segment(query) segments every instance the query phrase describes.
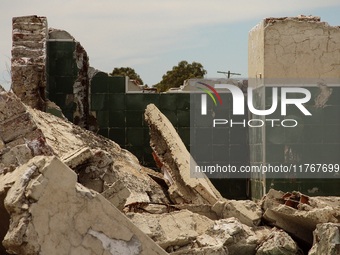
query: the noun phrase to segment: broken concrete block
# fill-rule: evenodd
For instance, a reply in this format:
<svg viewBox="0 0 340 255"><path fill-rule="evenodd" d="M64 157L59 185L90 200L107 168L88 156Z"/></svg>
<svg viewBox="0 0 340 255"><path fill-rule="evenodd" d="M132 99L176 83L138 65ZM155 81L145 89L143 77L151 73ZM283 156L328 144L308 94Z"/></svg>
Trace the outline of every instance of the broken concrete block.
<svg viewBox="0 0 340 255"><path fill-rule="evenodd" d="M14 94L10 92L1 92L0 99L0 123L13 117L25 112L26 111L26 107L22 104L20 99Z"/></svg>
<svg viewBox="0 0 340 255"><path fill-rule="evenodd" d="M318 223L324 223L331 222L335 223L339 222L340 216L340 197L309 197L297 192L289 193L285 193L271 189L261 202L261 206L264 211L263 218L267 224L278 227L283 229L295 239L302 242L307 246L311 246L313 242L313 235L312 233Z"/></svg>
<svg viewBox="0 0 340 255"><path fill-rule="evenodd" d="M228 255L228 249L222 245L219 245L215 246L211 246L198 248L188 249L183 250L179 249L174 252L171 252L172 255Z"/></svg>
<svg viewBox="0 0 340 255"><path fill-rule="evenodd" d="M137 158L133 154L126 150L121 148L114 142L106 138L97 136L92 132L83 129L69 122L55 116L27 107L13 94L9 92L2 92L0 95L0 107L3 107L3 116L14 113L15 108L18 114L6 121L0 123L0 136L5 137L4 142L6 147L2 153L4 153L18 145L26 145L31 150L32 156L43 155L56 155L63 159L79 173L81 181L89 187L99 192L103 192L103 184L111 185L119 180L125 183L127 188L131 193L126 203L141 202L169 203L166 191L146 173L145 168L140 165ZM0 158L0 169L3 173L4 167L11 167L3 163ZM89 162L89 166L83 166L84 161ZM69 156L74 152L79 152L78 157L77 155ZM11 108L5 108L5 104L12 105ZM90 150L95 154L90 157ZM1 101L6 103L1 105ZM15 125L15 133L13 131Z"/></svg>
<svg viewBox="0 0 340 255"><path fill-rule="evenodd" d="M11 218L8 231L2 243L8 252L19 254L134 254L167 254L101 195L84 187L76 182L77 178L76 174L56 157L44 157L40 156L32 159L26 164L18 168L13 172L0 177L0 194L6 194L4 204Z"/></svg>
<svg viewBox="0 0 340 255"><path fill-rule="evenodd" d="M170 184L169 191L170 197L174 203L180 203L185 202L195 204L214 204L222 197L207 177L203 178L191 178L190 173L190 163L191 157L184 144L169 120L162 114L154 104L149 104L145 111L145 119L150 128L150 144L160 162L164 165L169 172L174 183L169 182Z"/></svg>
<svg viewBox="0 0 340 255"><path fill-rule="evenodd" d="M126 203L127 199L130 195L131 193L130 191L123 182L118 180L118 181L107 187L101 194L103 196L117 208L121 211L124 207Z"/></svg>
<svg viewBox="0 0 340 255"><path fill-rule="evenodd" d="M174 212L161 214L137 213L127 213L127 217L138 227L162 247L169 252L178 252L174 254L197 254L217 254L225 254L222 252L230 251L227 254L255 254L255 250L259 241L271 233L270 227L256 227L252 228L242 223L234 217L213 221L204 216L184 210ZM217 247L225 247L222 250ZM206 249L197 249L199 248L208 248Z"/></svg>
<svg viewBox="0 0 340 255"><path fill-rule="evenodd" d="M46 77L45 73L46 45L46 40L48 36L47 21L46 17L26 16L22 17L13 18L13 35L12 37L13 41L11 66L12 88L13 92L27 105L41 110L45 110L45 97Z"/></svg>
<svg viewBox="0 0 340 255"><path fill-rule="evenodd" d="M0 139L0 151L4 150L6 147L4 142Z"/></svg>
<svg viewBox="0 0 340 255"><path fill-rule="evenodd" d="M309 255L317 255L321 254L336 255L340 254L340 224L338 223L323 223L321 224L317 224L316 228L313 233L313 245L308 254Z"/></svg>
<svg viewBox="0 0 340 255"><path fill-rule="evenodd" d="M220 219L220 218L213 209L213 206L211 205L205 204L201 205L187 204L181 204L179 205L174 205L174 208L181 210L185 209L190 211L204 216L212 220L216 220Z"/></svg>
<svg viewBox="0 0 340 255"><path fill-rule="evenodd" d="M0 124L0 136L2 140L6 143L11 141L18 137L20 135L28 133L36 129L37 128L34 122L30 117L29 113L24 113L14 118L10 118Z"/></svg>
<svg viewBox="0 0 340 255"><path fill-rule="evenodd" d="M228 248L229 254L255 254L255 250L257 246L258 241L265 236L270 235L270 229L266 227L260 227L252 228L246 225L241 223L237 218L231 217L231 218L215 221L213 227L207 230L204 237L210 236L208 240L212 238L214 240L213 244L211 241L206 242L214 245L223 245ZM203 239L198 238L201 244L204 244Z"/></svg>
<svg viewBox="0 0 340 255"><path fill-rule="evenodd" d="M93 157L93 154L90 148L86 147L79 150L72 152L69 154L64 156L61 160L69 167L73 169L78 166L82 164L87 160L92 157Z"/></svg>
<svg viewBox="0 0 340 255"><path fill-rule="evenodd" d="M257 249L256 255L296 255L300 254L302 255L303 253L292 238L285 232L274 227L272 230L271 234L266 237L267 238L262 239L260 244Z"/></svg>
<svg viewBox="0 0 340 255"><path fill-rule="evenodd" d="M25 144L25 141L23 137L20 137L12 141L7 143L5 146L5 147L10 148L14 148L16 146L20 145Z"/></svg>
<svg viewBox="0 0 340 255"><path fill-rule="evenodd" d="M6 166L12 165L17 166L27 163L33 156L31 151L26 144L22 144L24 145L19 145L13 148L9 151L7 153L3 154L1 158L1 162Z"/></svg>
<svg viewBox="0 0 340 255"><path fill-rule="evenodd" d="M95 166L87 166L84 170L80 169L80 174L79 172L78 179L79 183L80 183L86 187L95 191L99 193L102 193L104 189L104 182L101 176L105 175L105 171L104 174L100 169Z"/></svg>
<svg viewBox="0 0 340 255"><path fill-rule="evenodd" d="M262 215L262 211L260 207L254 202L250 200L228 200L224 199L215 203L211 209L216 213L219 218L225 218L234 217L239 219L241 223L245 224L249 226L258 226L261 222Z"/></svg>
<svg viewBox="0 0 340 255"><path fill-rule="evenodd" d="M144 214L136 213L128 213L127 216L134 224L152 239L164 249L166 249L170 246L176 246L180 247L186 245L195 240L198 236L202 234L209 228L213 226L213 221L205 217L191 212L187 210L182 210L176 212L161 214L154 214L142 213Z"/></svg>

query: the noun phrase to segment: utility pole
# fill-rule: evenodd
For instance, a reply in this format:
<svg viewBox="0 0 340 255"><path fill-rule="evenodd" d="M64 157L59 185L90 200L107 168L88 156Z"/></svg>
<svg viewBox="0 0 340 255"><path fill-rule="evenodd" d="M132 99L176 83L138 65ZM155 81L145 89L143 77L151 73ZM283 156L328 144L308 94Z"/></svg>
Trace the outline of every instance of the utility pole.
<svg viewBox="0 0 340 255"><path fill-rule="evenodd" d="M230 78L231 75L242 75L238 73L232 73L229 71L227 72L217 71L217 73L222 73L226 75L228 76L226 77Z"/></svg>

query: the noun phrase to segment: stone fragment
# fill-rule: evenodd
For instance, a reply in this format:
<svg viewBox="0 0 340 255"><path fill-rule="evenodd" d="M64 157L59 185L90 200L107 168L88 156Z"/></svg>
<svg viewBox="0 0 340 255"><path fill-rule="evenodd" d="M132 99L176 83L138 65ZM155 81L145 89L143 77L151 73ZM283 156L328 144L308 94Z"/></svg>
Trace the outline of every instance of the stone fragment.
<svg viewBox="0 0 340 255"><path fill-rule="evenodd" d="M299 255L299 254L303 255L303 253L299 248L293 239L285 232L274 227L272 230L271 234L261 241L261 242L257 249L256 255Z"/></svg>
<svg viewBox="0 0 340 255"><path fill-rule="evenodd" d="M33 16L15 17L13 19L13 29L12 38L13 42L11 67L12 89L15 94L27 105L41 110L45 110L45 105L46 99L45 95L46 79L45 71L46 49L46 41L48 36L47 21L46 17L39 17L32 15Z"/></svg>
<svg viewBox="0 0 340 255"><path fill-rule="evenodd" d="M179 205L174 205L175 208L181 210L186 209L194 213L196 213L205 216L210 219L213 220L217 220L221 218L216 214L216 213L214 210L212 205L205 204L201 205L189 204L181 204Z"/></svg>
<svg viewBox="0 0 340 255"><path fill-rule="evenodd" d="M216 213L219 218L224 218L235 217L239 219L243 224L250 226L258 226L261 222L262 215L262 211L260 207L254 202L250 200L228 200L224 199L217 202L213 205L212 210Z"/></svg>
<svg viewBox="0 0 340 255"><path fill-rule="evenodd" d="M86 147L79 150L71 152L70 154L66 155L62 158L62 161L69 167L73 169L78 166L82 164L87 160L92 157L93 157L93 154L90 148Z"/></svg>
<svg viewBox="0 0 340 255"><path fill-rule="evenodd" d="M324 223L331 222L335 223L339 222L340 216L340 197L309 197L297 192L289 193L285 193L271 189L268 193L261 201L261 206L264 211L263 218L267 224L281 228L291 235L295 240L303 242L307 246L311 246L313 242L313 235L312 233L318 223Z"/></svg>
<svg viewBox="0 0 340 255"><path fill-rule="evenodd" d="M130 191L123 182L118 180L118 181L108 186L108 188L101 193L108 201L120 210L122 210L124 207L126 203L127 199L130 195L131 193Z"/></svg>
<svg viewBox="0 0 340 255"><path fill-rule="evenodd" d="M27 163L33 156L31 151L26 144L24 144L15 147L6 153L2 155L1 160L2 163L6 166L13 165L18 166Z"/></svg>
<svg viewBox="0 0 340 255"><path fill-rule="evenodd" d="M121 148L111 140L98 136L93 133L55 116L25 106L15 95L10 92L2 92L0 95L0 107L2 110L1 116L8 116L13 113L13 117L0 122L0 135L3 139L4 143L2 154L9 153L8 156L13 154L10 150L19 145L27 146L31 150L32 156L43 155L57 155L73 168L79 175L79 181L84 185L98 192L104 192L104 184L110 186L120 180L130 192L126 202L128 204L135 202L148 202L169 204L167 191L154 180L149 175L139 163L137 158L127 150ZM0 169L2 173L6 167L8 172L11 165L15 167L21 163L13 164L17 161L11 157L14 161L9 160L9 165L0 158ZM5 105L11 105L10 109Z"/></svg>
<svg viewBox="0 0 340 255"><path fill-rule="evenodd" d="M225 254L222 252L230 251L227 254L255 254L255 250L259 241L268 236L271 232L270 228L266 227L250 227L242 223L234 217L213 221L204 216L184 210L174 212L161 214L137 213L127 213L127 217L146 234L150 237L163 248L170 252L178 252L174 254L178 254L205 254ZM217 247L225 247L222 250Z"/></svg>
<svg viewBox="0 0 340 255"><path fill-rule="evenodd" d="M0 136L2 140L6 143L11 141L23 134L25 134L32 131L37 128L34 122L30 117L30 113L24 113L20 115L7 121L1 123L0 126Z"/></svg>
<svg viewBox="0 0 340 255"><path fill-rule="evenodd" d="M154 214L142 213L144 214L136 213L128 213L127 216L134 224L152 239L164 249L168 248L170 246L178 246L180 247L188 244L196 239L200 235L204 233L208 229L214 225L213 221L204 216L199 215L191 212L187 210L181 210L181 211L156 215Z"/></svg>
<svg viewBox="0 0 340 255"><path fill-rule="evenodd" d="M309 255L316 255L323 254L332 255L336 255L340 254L340 224L338 223L320 223L322 224L317 224L316 228L313 233L313 245L308 254Z"/></svg>
<svg viewBox="0 0 340 255"><path fill-rule="evenodd" d="M202 178L191 178L190 173L190 164L191 159L190 154L174 128L170 122L158 109L154 104L149 104L145 111L145 119L150 128L150 144L154 151L157 157L170 173L173 184L169 181L170 185L169 190L170 199L175 203L183 203L183 202L195 204L213 204L222 198L222 197L206 176L202 176Z"/></svg>
<svg viewBox="0 0 340 255"><path fill-rule="evenodd" d="M179 249L177 251L170 253L173 255L228 255L228 249L222 245L218 245L216 246L212 246L197 248L183 250Z"/></svg>
<svg viewBox="0 0 340 255"><path fill-rule="evenodd" d="M0 139L0 151L4 150L6 147L5 143Z"/></svg>
<svg viewBox="0 0 340 255"><path fill-rule="evenodd" d="M0 123L13 117L25 112L26 111L26 107L22 104L19 98L14 94L10 92L1 92L0 97Z"/></svg>
<svg viewBox="0 0 340 255"><path fill-rule="evenodd" d="M258 227L252 228L246 225L241 223L237 218L231 217L231 218L215 221L214 226L208 230L205 234L205 236L209 236L209 240L214 240L214 243L210 241L208 243L211 245L223 245L228 248L229 254L255 254L255 250L259 241L262 238L270 234L270 229L266 227ZM201 237L197 239L203 244L205 243L200 239Z"/></svg>
<svg viewBox="0 0 340 255"><path fill-rule="evenodd" d="M86 188L77 182L77 175L56 157L39 156L31 159L28 163L5 175L0 176L0 197L5 197L4 205L11 218L8 231L2 243L8 253L23 254L145 254L167 254L148 237L101 195Z"/></svg>
<svg viewBox="0 0 340 255"><path fill-rule="evenodd" d="M44 136L42 135L33 140L26 140L26 143L32 152L32 154L36 156L39 155L46 155L50 156L55 154L52 148L47 144Z"/></svg>
<svg viewBox="0 0 340 255"><path fill-rule="evenodd" d="M23 137L20 137L12 141L7 143L5 146L5 147L10 148L10 149L22 144L25 144L25 141Z"/></svg>

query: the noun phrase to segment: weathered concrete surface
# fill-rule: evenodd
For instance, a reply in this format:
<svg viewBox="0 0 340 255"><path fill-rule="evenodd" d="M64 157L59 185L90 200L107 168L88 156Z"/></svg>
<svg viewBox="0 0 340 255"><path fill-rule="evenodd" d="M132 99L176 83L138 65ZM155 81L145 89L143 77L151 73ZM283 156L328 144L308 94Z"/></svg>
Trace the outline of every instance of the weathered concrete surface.
<svg viewBox="0 0 340 255"><path fill-rule="evenodd" d="M142 202L169 203L167 195L161 186L155 181L145 172L145 168L140 165L137 158L132 154L126 150L120 148L117 144L110 140L96 135L92 132L88 131L58 117L27 107L12 92L2 92L0 95L0 139L2 147L0 162L0 172L10 171L14 169L18 166L26 162L32 157L39 155L57 155L62 159L75 171L79 174L79 181L85 185L101 193L108 187L120 180L130 192L130 194L125 203Z"/></svg>
<svg viewBox="0 0 340 255"><path fill-rule="evenodd" d="M205 217L191 212L187 210L181 210L181 211L157 215L144 213L143 214L137 213L128 213L127 216L134 224L152 239L159 244L162 248L166 249L170 246L183 246L188 244L206 231L208 228L213 226L213 221Z"/></svg>
<svg viewBox="0 0 340 255"><path fill-rule="evenodd" d="M230 200L224 199L217 202L213 205L212 210L216 213L219 218L225 218L234 217L239 219L241 223L245 224L249 226L258 226L261 222L262 215L262 211L260 207L254 202L250 200Z"/></svg>
<svg viewBox="0 0 340 255"><path fill-rule="evenodd" d="M101 194L112 204L117 208L122 211L127 201L127 200L131 194L131 192L122 181L119 180L114 183L108 186Z"/></svg>
<svg viewBox="0 0 340 255"><path fill-rule="evenodd" d="M299 248L293 239L285 232L274 227L271 231L273 231L266 238L261 240L260 244L257 249L256 255L303 255L303 253Z"/></svg>
<svg viewBox="0 0 340 255"><path fill-rule="evenodd" d="M208 230L205 234L197 238L198 245L204 246L204 244L209 245L223 245L228 248L229 254L255 254L255 250L259 241L269 235L271 231L269 227L253 227L253 228L241 223L237 218L231 217L231 218L215 221L214 226Z"/></svg>
<svg viewBox="0 0 340 255"><path fill-rule="evenodd" d="M45 110L45 94L46 80L45 73L47 26L47 21L46 17L28 16L22 17L13 17L13 42L11 66L12 86L13 92L26 104L34 108Z"/></svg>
<svg viewBox="0 0 340 255"><path fill-rule="evenodd" d="M222 245L217 245L215 246L203 247L199 248L187 249L183 250L179 249L177 251L173 252L170 253L173 255L228 255L228 249Z"/></svg>
<svg viewBox="0 0 340 255"><path fill-rule="evenodd" d="M265 220L267 224L278 227L283 229L293 237L300 241L302 241L311 246L313 242L313 237L312 233L318 223L325 223L330 222L337 223L340 219L340 197L309 197L297 192L289 193L285 193L271 189L261 202L261 206L264 211L263 219Z"/></svg>
<svg viewBox="0 0 340 255"><path fill-rule="evenodd" d="M8 252L19 254L167 254L132 223L100 194L86 188L77 182L77 175L56 157L39 156L32 159L26 164L19 167L13 172L0 176L0 194L7 193L4 204L11 218L9 228L3 242Z"/></svg>
<svg viewBox="0 0 340 255"><path fill-rule="evenodd" d="M149 104L145 111L145 119L150 128L150 144L156 155L172 177L173 183L170 182L169 192L171 200L175 203L181 203L185 202L195 204L213 204L222 198L222 197L207 177L203 178L191 178L190 173L190 154L171 123L158 109L154 104Z"/></svg>
<svg viewBox="0 0 340 255"><path fill-rule="evenodd" d="M80 182L84 181L84 185L88 184L98 192L103 192L105 185L111 185L120 179L131 192L131 193L126 203L141 202L150 202L169 203L169 202L162 188L145 172L143 167L139 164L138 160L133 154L126 150L121 148L114 142L103 137L97 136L92 132L81 128L69 122L66 122L55 116L32 109L30 111L32 116L37 122L38 127L42 130L46 138L47 143L54 149L61 158L65 158L73 151L79 151L86 147L90 148L93 153L93 157L87 159L84 163L79 165L75 170L79 173Z"/></svg>
<svg viewBox="0 0 340 255"><path fill-rule="evenodd" d="M309 17L297 16L299 17L266 18L249 32L248 49L248 77L251 78L305 78L340 78L340 58L339 43L340 37L340 27L336 26L331 26L326 22L321 22L319 17Z"/></svg>
<svg viewBox="0 0 340 255"><path fill-rule="evenodd" d="M0 156L1 154L0 163L0 173L13 170L18 166L27 162L31 158L37 155L53 155L53 151L46 142L45 138L40 129L39 129L29 113L27 108L16 95L10 92L0 92Z"/></svg>
<svg viewBox="0 0 340 255"><path fill-rule="evenodd" d="M340 254L340 224L338 223L323 223L321 224L317 224L317 226L313 233L313 246L309 252L308 255L317 255L321 254L336 255Z"/></svg>
<svg viewBox="0 0 340 255"><path fill-rule="evenodd" d="M203 204L203 205L185 204L182 204L178 205L174 205L174 208L181 210L186 209L194 213L196 213L204 216L212 220L216 220L220 219L219 215L214 211L213 206L214 205Z"/></svg>
<svg viewBox="0 0 340 255"><path fill-rule="evenodd" d="M95 117L91 114L91 95L90 97L91 80L98 71L92 67L90 67L89 58L86 51L82 45L76 40L76 49L74 53L74 58L77 64L78 69L79 67L78 77L73 86L73 91L74 101L76 102L77 106L76 112L74 114L74 118L73 122L78 125L88 130L96 132L98 129L97 121Z"/></svg>
<svg viewBox="0 0 340 255"><path fill-rule="evenodd" d="M270 234L270 228L266 227L256 227L252 228L247 226L234 217L213 221L204 216L185 210L175 212L162 214L134 213L128 213L127 216L133 223L162 247L169 252L176 252L176 254L203 254L255 254L255 250L257 246L257 242ZM225 253L228 249L229 253Z"/></svg>
<svg viewBox="0 0 340 255"><path fill-rule="evenodd" d="M80 150L72 152L62 158L62 161L69 167L73 169L82 164L93 156L93 154L90 148L86 147L85 148L81 148Z"/></svg>

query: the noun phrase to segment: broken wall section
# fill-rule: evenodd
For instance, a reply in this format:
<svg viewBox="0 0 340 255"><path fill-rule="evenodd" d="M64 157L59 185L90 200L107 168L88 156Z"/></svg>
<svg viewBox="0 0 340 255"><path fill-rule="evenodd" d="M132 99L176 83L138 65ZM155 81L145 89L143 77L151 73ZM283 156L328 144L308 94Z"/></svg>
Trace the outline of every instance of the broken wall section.
<svg viewBox="0 0 340 255"><path fill-rule="evenodd" d="M286 128L279 124L272 126L267 124L260 128L249 128L250 158L252 166L269 165L286 165L294 167L316 164L334 165L339 164L340 144L340 26L331 26L326 22L321 22L319 17L300 15L296 17L268 18L264 19L249 32L248 51L248 68L249 86L254 88L253 93L253 100L255 109L270 109L273 99L273 87L278 87L278 106L275 112L266 116L262 116L262 120L277 119L281 121L288 119L296 120L298 126L290 128ZM296 190L311 196L339 195L339 179L337 175L325 177L327 173L308 172L305 168L285 176L262 175L253 173L251 181L251 198L260 199L271 188L287 192L292 190ZM311 116L305 115L294 105L287 106L286 114L282 116L280 87L297 87L307 89L311 95L311 99L304 103L304 107L310 112ZM301 93L289 93L288 98L301 98ZM258 119L256 115L251 113L249 119Z"/></svg>
<svg viewBox="0 0 340 255"><path fill-rule="evenodd" d="M132 254L136 255L151 254L167 254L101 195L77 183L77 175L56 157L35 157L31 161L15 170L16 176L15 182L8 191L4 203L11 216L10 227L2 243L8 251L14 254ZM4 191L0 185L0 194Z"/></svg>
<svg viewBox="0 0 340 255"><path fill-rule="evenodd" d="M322 22L320 17L300 15L296 17L265 18L249 32L248 51L248 77L251 78L249 85L252 87L261 85L264 81L263 79L276 78L340 78L340 53L339 49L340 31L340 26L331 26L326 22ZM252 80L253 77L258 80Z"/></svg>
<svg viewBox="0 0 340 255"><path fill-rule="evenodd" d="M73 38L69 33L63 30L53 29L49 29L49 38L47 44L47 94L49 99L57 104L61 108L62 112L68 120L86 129L97 132L97 124L96 119L91 112L91 80L97 71L89 65L89 58L85 50L80 43ZM59 116L62 114L57 112L54 108L48 108L47 111L55 115Z"/></svg>
<svg viewBox="0 0 340 255"><path fill-rule="evenodd" d="M45 72L46 50L46 40L48 36L47 27L47 21L46 17L30 16L25 16L21 17L14 17L12 22L13 24L13 41L11 65L12 90L25 104L40 110L45 110L45 95L46 79Z"/></svg>

